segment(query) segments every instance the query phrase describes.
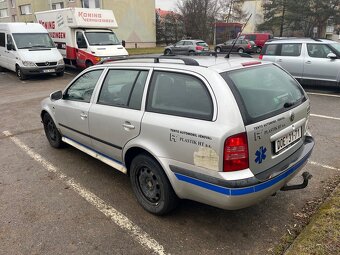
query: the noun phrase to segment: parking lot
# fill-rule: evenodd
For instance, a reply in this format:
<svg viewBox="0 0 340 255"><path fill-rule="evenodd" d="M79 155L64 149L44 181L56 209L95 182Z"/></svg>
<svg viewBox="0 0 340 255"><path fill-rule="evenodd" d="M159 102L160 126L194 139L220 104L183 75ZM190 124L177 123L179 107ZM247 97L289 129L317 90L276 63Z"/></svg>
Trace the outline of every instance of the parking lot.
<svg viewBox="0 0 340 255"><path fill-rule="evenodd" d="M58 150L51 148L44 134L40 118L40 101L53 91L63 89L78 73L69 68L63 77L47 76L21 81L11 72L0 73L0 163L0 232L1 254L181 254L269 254L279 242L281 237L297 223L295 216L301 212L308 202L322 197L326 186L340 174L340 88L306 87L311 101L311 116L309 125L316 142L316 146L309 162L304 169L314 175L307 189L279 193L250 208L234 211L226 211L190 201L182 201L178 209L165 217L157 217L146 212L139 206L133 194L128 177L97 160L71 147ZM300 182L302 177L298 176L293 181Z"/></svg>

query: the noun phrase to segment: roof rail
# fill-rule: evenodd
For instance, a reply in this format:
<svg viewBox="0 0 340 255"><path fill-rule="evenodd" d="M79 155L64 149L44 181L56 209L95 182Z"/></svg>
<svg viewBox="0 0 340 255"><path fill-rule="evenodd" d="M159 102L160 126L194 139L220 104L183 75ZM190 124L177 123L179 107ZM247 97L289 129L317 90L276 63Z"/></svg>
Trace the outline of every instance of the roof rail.
<svg viewBox="0 0 340 255"><path fill-rule="evenodd" d="M160 60L164 59L182 60L185 65L198 66L199 66L199 64L196 60L189 58L184 57L166 56L143 56L137 57L139 56L127 57L122 56L120 57L114 57L106 58L97 63L97 65L103 64L108 62L117 61L132 60L149 59L153 59L154 61L154 63L160 63Z"/></svg>

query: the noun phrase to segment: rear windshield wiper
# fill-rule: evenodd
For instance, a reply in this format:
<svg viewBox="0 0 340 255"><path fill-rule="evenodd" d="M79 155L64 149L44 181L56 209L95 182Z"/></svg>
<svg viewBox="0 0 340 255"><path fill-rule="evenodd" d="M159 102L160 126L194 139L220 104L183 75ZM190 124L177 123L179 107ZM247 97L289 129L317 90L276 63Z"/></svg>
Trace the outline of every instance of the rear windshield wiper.
<svg viewBox="0 0 340 255"><path fill-rule="evenodd" d="M289 101L284 103L283 107L285 108L289 108L293 106L302 100L302 99L302 98L295 101Z"/></svg>

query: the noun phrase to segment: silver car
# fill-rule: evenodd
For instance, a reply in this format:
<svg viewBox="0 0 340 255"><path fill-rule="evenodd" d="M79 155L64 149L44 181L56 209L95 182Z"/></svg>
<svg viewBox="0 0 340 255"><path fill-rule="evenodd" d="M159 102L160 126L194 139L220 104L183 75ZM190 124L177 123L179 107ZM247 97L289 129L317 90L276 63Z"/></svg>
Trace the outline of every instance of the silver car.
<svg viewBox="0 0 340 255"><path fill-rule="evenodd" d="M296 38L291 39L267 41L261 52L260 59L277 63L293 75L297 79L301 80L302 82L309 81L316 81L320 84L333 84L340 85L340 44L334 41L322 39L303 39Z"/></svg>
<svg viewBox="0 0 340 255"><path fill-rule="evenodd" d="M310 111L310 102L304 90L292 76L275 64L252 61L247 58L226 59L218 57L182 58L156 57L151 59L127 59L94 66L83 71L62 91L56 91L42 102L41 116L47 138L51 146L59 149L66 143L102 161L129 176L133 190L139 203L149 212L159 215L164 214L175 208L179 199L189 199L225 209L237 209L250 206L281 190L305 188L311 176L306 171L303 175L304 181L301 185L286 185L305 165L312 152L314 142L308 130L308 122Z"/></svg>
<svg viewBox="0 0 340 255"><path fill-rule="evenodd" d="M164 55L195 55L209 51L209 47L207 43L202 40L182 40L172 45L165 47L164 51Z"/></svg>

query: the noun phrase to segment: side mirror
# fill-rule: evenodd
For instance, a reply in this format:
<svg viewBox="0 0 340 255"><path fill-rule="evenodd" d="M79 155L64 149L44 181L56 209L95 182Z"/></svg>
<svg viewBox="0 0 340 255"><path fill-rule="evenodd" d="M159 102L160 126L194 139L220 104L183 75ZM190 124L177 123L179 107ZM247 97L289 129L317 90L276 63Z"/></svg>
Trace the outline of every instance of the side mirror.
<svg viewBox="0 0 340 255"><path fill-rule="evenodd" d="M126 41L125 40L122 40L122 45L125 49Z"/></svg>
<svg viewBox="0 0 340 255"><path fill-rule="evenodd" d="M56 91L50 94L50 99L53 101L59 100L63 98L63 96L62 91Z"/></svg>
<svg viewBox="0 0 340 255"><path fill-rule="evenodd" d="M333 53L332 52L328 54L327 57L327 58L332 59L337 59L337 56Z"/></svg>
<svg viewBox="0 0 340 255"><path fill-rule="evenodd" d="M15 52L15 48L13 44L7 44L7 50L14 50Z"/></svg>

